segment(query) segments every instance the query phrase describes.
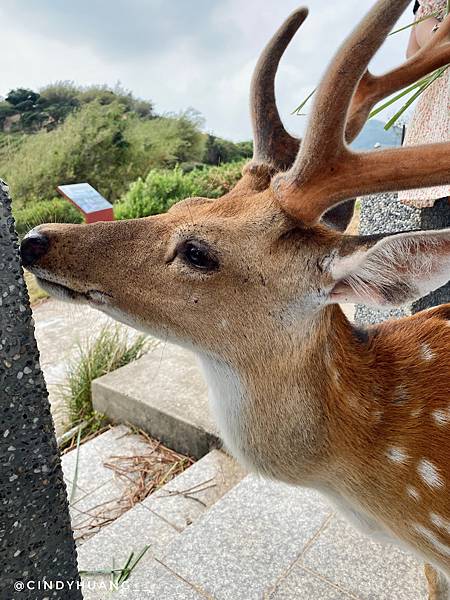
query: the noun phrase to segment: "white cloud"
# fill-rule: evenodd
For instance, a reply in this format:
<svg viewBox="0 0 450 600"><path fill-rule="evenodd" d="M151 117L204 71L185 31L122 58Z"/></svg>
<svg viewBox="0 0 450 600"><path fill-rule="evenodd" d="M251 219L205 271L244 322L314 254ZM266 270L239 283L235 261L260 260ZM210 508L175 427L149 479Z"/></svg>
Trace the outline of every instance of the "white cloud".
<svg viewBox="0 0 450 600"><path fill-rule="evenodd" d="M206 129L233 139L248 139L251 134L248 112L248 91L252 70L260 50L286 16L299 5L293 0L222 0L198 0L188 3L183 0L130 0L112 5L104 0L58 1L42 0L34 4L4 0L0 9L0 18L5 25L2 31L2 51L0 55L0 95L4 95L12 88L21 86L37 88L55 80L74 80L81 84L106 83L113 85L118 81L138 95L153 100L159 112L176 111L192 106L201 111L206 120ZM309 18L295 38L282 61L277 80L277 95L282 116L289 130L301 132L305 120L290 114L292 110L317 83L320 74L338 45L367 9L373 4L373 0L348 0L344 3L325 0L311 0ZM375 69L382 71L402 60L408 33L391 37L374 62ZM402 23L410 23L413 14L410 10L402 19Z"/></svg>

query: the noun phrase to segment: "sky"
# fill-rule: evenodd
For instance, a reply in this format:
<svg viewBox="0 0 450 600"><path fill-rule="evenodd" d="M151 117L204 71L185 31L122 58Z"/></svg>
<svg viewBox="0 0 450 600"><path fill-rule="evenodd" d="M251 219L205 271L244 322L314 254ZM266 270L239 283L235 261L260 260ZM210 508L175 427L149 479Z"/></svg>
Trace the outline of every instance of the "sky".
<svg viewBox="0 0 450 600"><path fill-rule="evenodd" d="M251 138L248 104L248 93L252 72L260 51L279 25L298 4L295 0L75 0L2 0L0 7L2 30L0 57L0 96L5 96L10 89L18 87L37 89L54 81L71 80L83 85L106 84L113 86L118 82L136 96L152 100L158 113L177 112L193 107L204 116L206 131L237 141ZM301 135L307 119L290 113L317 84L327 63L339 45L363 15L373 4L375 0L309 0L310 15L287 50L278 72L276 86L279 109L287 130ZM408 36L406 32L390 37L373 63L373 71L380 74L403 60ZM412 3L397 26L413 21Z"/></svg>

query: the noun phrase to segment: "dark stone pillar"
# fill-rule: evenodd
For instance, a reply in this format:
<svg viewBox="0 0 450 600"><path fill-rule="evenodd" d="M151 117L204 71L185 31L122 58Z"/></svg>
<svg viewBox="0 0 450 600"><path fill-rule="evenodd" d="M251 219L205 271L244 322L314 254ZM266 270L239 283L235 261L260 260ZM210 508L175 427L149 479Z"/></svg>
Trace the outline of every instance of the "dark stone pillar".
<svg viewBox="0 0 450 600"><path fill-rule="evenodd" d="M360 235L367 235L377 233L391 233L414 230L429 230L450 227L450 204L447 198L437 200L433 207L420 209L407 206L399 202L396 194L380 194L362 199L360 221ZM424 309L450 301L450 282L446 285L417 301L399 309L379 310L363 306L357 306L355 314L355 320L360 323L377 323L389 318L410 315Z"/></svg>
<svg viewBox="0 0 450 600"><path fill-rule="evenodd" d="M32 317L20 263L17 237L11 212L11 203L6 184L0 180L0 600L42 600L46 599L79 600L83 597L79 588L75 546L71 529L67 497L45 383L39 364L39 356L34 334Z"/></svg>

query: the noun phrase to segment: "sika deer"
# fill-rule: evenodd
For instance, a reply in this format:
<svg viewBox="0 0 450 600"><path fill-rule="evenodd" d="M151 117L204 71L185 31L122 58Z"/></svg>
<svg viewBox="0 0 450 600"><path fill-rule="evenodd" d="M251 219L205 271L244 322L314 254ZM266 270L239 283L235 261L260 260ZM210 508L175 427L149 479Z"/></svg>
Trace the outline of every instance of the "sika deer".
<svg viewBox="0 0 450 600"><path fill-rule="evenodd" d="M251 88L251 110L254 133L254 157L237 186L218 201L192 197L174 206L167 214L131 221L85 225L46 225L32 231L22 244L22 263L37 276L42 286L57 297L94 306L124 322L192 348L201 359L209 386L211 405L227 447L241 462L268 477L320 490L355 523L377 537L398 541L439 570L428 569L431 598L449 598L447 578L450 572L450 304L361 331L348 321L337 303L343 301L395 307L426 294L449 281L450 274L450 230L365 237L343 235L352 212L352 199L357 195L450 183L450 143L354 154L346 144L359 132L373 103L450 61L449 18L427 47L399 68L379 78L368 73L367 65L410 0L379 0L337 53L319 86L305 139L301 143L286 132L276 109L273 80L282 53L308 13L304 8L293 13L275 34L258 61Z"/></svg>

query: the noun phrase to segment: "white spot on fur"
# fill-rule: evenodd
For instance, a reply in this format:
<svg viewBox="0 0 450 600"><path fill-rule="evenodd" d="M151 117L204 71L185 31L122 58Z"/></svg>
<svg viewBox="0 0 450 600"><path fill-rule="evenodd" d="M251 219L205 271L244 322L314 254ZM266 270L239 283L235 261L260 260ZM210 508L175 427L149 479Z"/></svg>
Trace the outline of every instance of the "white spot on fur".
<svg viewBox="0 0 450 600"><path fill-rule="evenodd" d="M411 486L407 486L406 488L406 492L408 496L415 500L416 502L420 502L421 500L421 496L417 489L415 487Z"/></svg>
<svg viewBox="0 0 450 600"><path fill-rule="evenodd" d="M372 413L373 420L377 423L378 422L382 419L383 415L383 411L379 410L374 410Z"/></svg>
<svg viewBox="0 0 450 600"><path fill-rule="evenodd" d="M434 353L428 344L424 343L422 343L420 348L420 352L422 359L428 362L434 359L435 355Z"/></svg>
<svg viewBox="0 0 450 600"><path fill-rule="evenodd" d="M447 534L450 535L450 521L438 514L433 512L430 512L430 519L434 526L442 530Z"/></svg>
<svg viewBox="0 0 450 600"><path fill-rule="evenodd" d="M436 466L430 461L425 459L421 459L417 466L417 471L420 476L427 485L431 488L435 489L444 487L444 481L441 476Z"/></svg>
<svg viewBox="0 0 450 600"><path fill-rule="evenodd" d="M450 407L445 408L447 409L438 409L432 412L432 415L434 419L439 426L443 426L447 425L450 421Z"/></svg>
<svg viewBox="0 0 450 600"><path fill-rule="evenodd" d="M413 418L417 418L418 417L422 414L423 410L423 406L420 406L418 407L412 411L411 410L411 415Z"/></svg>
<svg viewBox="0 0 450 600"><path fill-rule="evenodd" d="M402 403L407 401L408 399L409 401L409 394L406 385L402 384L401 383L398 387L397 385L394 395L394 402L398 403Z"/></svg>
<svg viewBox="0 0 450 600"><path fill-rule="evenodd" d="M408 456L405 450L402 449L397 447L390 447L386 452L387 457L393 462L402 464L406 462L409 457Z"/></svg>
<svg viewBox="0 0 450 600"><path fill-rule="evenodd" d="M450 546L447 545L441 542L431 530L418 523L413 523L412 526L415 531L422 537L426 540L441 554L445 556L450 556Z"/></svg>

